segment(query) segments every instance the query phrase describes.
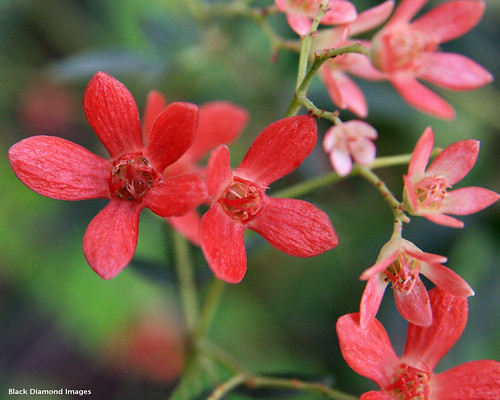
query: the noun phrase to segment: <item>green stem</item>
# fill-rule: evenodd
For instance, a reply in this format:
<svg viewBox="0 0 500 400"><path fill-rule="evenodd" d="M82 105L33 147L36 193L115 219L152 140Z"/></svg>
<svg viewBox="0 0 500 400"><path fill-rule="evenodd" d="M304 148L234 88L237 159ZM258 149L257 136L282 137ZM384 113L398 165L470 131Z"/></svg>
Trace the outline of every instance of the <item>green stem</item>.
<svg viewBox="0 0 500 400"><path fill-rule="evenodd" d="M206 337L212 321L218 306L220 302L225 284L223 281L216 278L213 278L211 285L208 290L200 315L200 317L194 331L193 338L193 342L197 343Z"/></svg>

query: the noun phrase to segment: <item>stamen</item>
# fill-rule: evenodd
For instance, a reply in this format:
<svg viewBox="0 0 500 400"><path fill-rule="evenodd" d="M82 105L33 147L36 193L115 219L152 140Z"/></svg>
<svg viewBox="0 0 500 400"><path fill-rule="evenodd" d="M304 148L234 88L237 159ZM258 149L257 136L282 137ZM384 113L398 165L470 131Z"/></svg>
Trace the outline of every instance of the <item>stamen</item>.
<svg viewBox="0 0 500 400"><path fill-rule="evenodd" d="M419 260L409 256L405 252L400 252L396 260L384 271L385 275L385 282L392 282L393 289L403 292L410 293L413 288L417 284L420 271L420 262Z"/></svg>
<svg viewBox="0 0 500 400"><path fill-rule="evenodd" d="M222 195L218 200L225 212L232 218L241 222L246 223L261 213L263 205L263 199L265 187L263 187L253 182L235 176L232 181L225 190Z"/></svg>
<svg viewBox="0 0 500 400"><path fill-rule="evenodd" d="M422 370L415 368L404 363L400 365L398 373L391 384L385 388L385 391L390 392L392 398L399 400L425 400L429 399L429 381L431 377L431 370Z"/></svg>
<svg viewBox="0 0 500 400"><path fill-rule="evenodd" d="M438 210L441 206L447 194L446 190L451 186L447 184L445 179L438 177L426 177L415 185L415 188L420 208L431 210Z"/></svg>

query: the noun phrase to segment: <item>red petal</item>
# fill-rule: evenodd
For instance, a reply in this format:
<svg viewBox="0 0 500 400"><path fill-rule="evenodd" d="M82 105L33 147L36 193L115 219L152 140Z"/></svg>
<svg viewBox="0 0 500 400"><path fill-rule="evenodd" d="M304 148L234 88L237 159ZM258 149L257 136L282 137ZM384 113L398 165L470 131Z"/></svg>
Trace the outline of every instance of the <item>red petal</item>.
<svg viewBox="0 0 500 400"><path fill-rule="evenodd" d="M167 104L165 99L163 95L157 91L153 90L148 93L143 119L143 133L144 143L147 145L154 123L159 114L166 108Z"/></svg>
<svg viewBox="0 0 500 400"><path fill-rule="evenodd" d="M500 363L493 360L479 360L463 364L442 373L437 374L432 377L431 383L431 397L442 400L495 400L500 398Z"/></svg>
<svg viewBox="0 0 500 400"><path fill-rule="evenodd" d="M360 396L359 400L392 400L393 398L391 395L385 392L371 391L365 393Z"/></svg>
<svg viewBox="0 0 500 400"><path fill-rule="evenodd" d="M446 180L447 184L452 185L461 180L469 173L476 161L479 150L479 141L475 140L462 140L446 147L442 152L438 154L429 167L426 172L426 175L444 177Z"/></svg>
<svg viewBox="0 0 500 400"><path fill-rule="evenodd" d="M97 156L84 148L67 140L58 137L44 136L35 136L23 140L12 146L9 150L8 156L12 168L17 177L28 187L41 195L62 200L80 200L94 198L109 198L109 187L107 181L111 167L109 161Z"/></svg>
<svg viewBox="0 0 500 400"><path fill-rule="evenodd" d="M441 212L456 215L467 215L475 213L488 207L499 200L500 196L496 193L487 189L478 187L467 187L448 192L439 211Z"/></svg>
<svg viewBox="0 0 500 400"><path fill-rule="evenodd" d="M328 10L325 14L321 20L322 24L332 25L349 23L355 20L357 16L357 12L355 6L349 1L328 0Z"/></svg>
<svg viewBox="0 0 500 400"><path fill-rule="evenodd" d="M466 324L468 315L468 302L466 298L453 296L440 288L436 287L429 292L429 297L431 302L433 317L433 322L431 326L427 327L423 327L410 324L408 329L407 340L403 359L410 364L416 366L421 362L433 370L440 360L456 342L461 335Z"/></svg>
<svg viewBox="0 0 500 400"><path fill-rule="evenodd" d="M412 76L402 74L395 77L391 77L390 81L406 102L420 111L443 119L450 120L455 117L455 113L452 107L443 99L431 90L420 83Z"/></svg>
<svg viewBox="0 0 500 400"><path fill-rule="evenodd" d="M104 279L110 279L115 277L131 260L135 251L137 243L139 218L142 206L136 202L124 200L112 200L91 222L88 227L84 236L83 243L83 251L88 263L97 274Z"/></svg>
<svg viewBox="0 0 500 400"><path fill-rule="evenodd" d="M414 182L420 179L424 176L425 170L430 158L434 144L434 136L432 128L428 127L421 136L418 141L413 151L409 165L408 172L408 177ZM418 203L411 201L414 205Z"/></svg>
<svg viewBox="0 0 500 400"><path fill-rule="evenodd" d="M300 257L308 257L315 256L333 248L338 244L338 238L331 224L327 214L310 203L301 200L274 198L265 195L262 214L249 222L247 227L262 235L272 246L290 255Z"/></svg>
<svg viewBox="0 0 500 400"><path fill-rule="evenodd" d="M368 280L364 291L362 297L360 307L360 322L362 327L366 327L375 317L377 313L381 303L383 296L389 282L385 282L382 274L378 274Z"/></svg>
<svg viewBox="0 0 500 400"><path fill-rule="evenodd" d="M409 292L405 292L395 289L394 292L395 303L398 310L404 319L416 325L425 326L429 326L432 322L433 317L427 291L424 285L418 277L417 281L413 287Z"/></svg>
<svg viewBox="0 0 500 400"><path fill-rule="evenodd" d="M246 227L228 217L218 204L213 204L208 211L202 218L200 226L200 234L201 248L209 265L216 277L229 283L239 283L243 278L247 269L246 260L246 254L243 236Z"/></svg>
<svg viewBox="0 0 500 400"><path fill-rule="evenodd" d="M230 144L242 131L248 121L248 112L243 108L235 105L229 102L219 101L215 101L202 105L199 110L199 122L196 137L192 145L185 155L192 160L197 161L220 144Z"/></svg>
<svg viewBox="0 0 500 400"><path fill-rule="evenodd" d="M475 0L448 1L435 7L421 17L414 21L411 25L412 30L432 33L432 35L437 37L440 43L445 42L460 37L469 31L478 24L483 14L485 7L484 2Z"/></svg>
<svg viewBox="0 0 500 400"><path fill-rule="evenodd" d="M387 27L398 24L402 23L406 23L410 21L420 10L429 0L402 0L396 8L394 13L390 19L385 26Z"/></svg>
<svg viewBox="0 0 500 400"><path fill-rule="evenodd" d="M298 13L288 12L286 15L288 23L295 32L300 35L304 35L308 33L311 28L312 24L312 20L308 17Z"/></svg>
<svg viewBox="0 0 500 400"><path fill-rule="evenodd" d="M200 245L199 232L200 216L197 211L191 211L182 216L168 218L167 220L176 231L180 233L188 239L195 245Z"/></svg>
<svg viewBox="0 0 500 400"><path fill-rule="evenodd" d="M389 17L393 10L394 6L394 0L387 0L387 1L362 12L358 16L355 21L349 24L350 36L353 37L361 33L366 32L373 29L381 24Z"/></svg>
<svg viewBox="0 0 500 400"><path fill-rule="evenodd" d="M465 223L455 218L436 212L422 212L418 215L420 215L426 218L430 221L437 224L450 227L457 228L463 228Z"/></svg>
<svg viewBox="0 0 500 400"><path fill-rule="evenodd" d="M233 174L230 168L230 157L229 150L226 145L222 145L213 151L209 160L207 168L206 177L208 189L208 194L215 199L217 199L232 180Z"/></svg>
<svg viewBox="0 0 500 400"><path fill-rule="evenodd" d="M85 114L89 123L96 133L101 141L109 152L112 158L131 152L139 151L143 148L142 133L137 106L132 96L123 84L111 76L103 72L98 72L91 79L84 93L83 105Z"/></svg>
<svg viewBox="0 0 500 400"><path fill-rule="evenodd" d="M242 162L236 171L236 175L243 177L261 185L265 186L289 173L298 167L314 148L317 138L317 129L315 119L309 116L297 116L282 119L268 126L256 139L245 156Z"/></svg>
<svg viewBox="0 0 500 400"><path fill-rule="evenodd" d="M464 91L476 89L490 83L493 79L492 75L484 68L474 61L462 55L450 53L436 52L427 55L425 61L418 72L418 77L436 85L447 89Z"/></svg>
<svg viewBox="0 0 500 400"><path fill-rule="evenodd" d="M190 103L176 102L170 104L155 120L145 153L146 157L150 160L158 172L162 172L166 167L179 159L187 150L193 142L196 132L198 120L198 107Z"/></svg>
<svg viewBox="0 0 500 400"><path fill-rule="evenodd" d="M194 174L187 174L174 177L164 178L161 184L152 187L143 199L143 205L151 210L156 214L162 217L180 216L192 210L204 202L207 197L206 184L200 175Z"/></svg>
<svg viewBox="0 0 500 400"><path fill-rule="evenodd" d="M465 297L471 296L475 294L472 289L463 278L450 269L440 264L421 263L421 273L433 282L437 286L454 296Z"/></svg>
<svg viewBox="0 0 500 400"><path fill-rule="evenodd" d="M401 362L395 353L388 336L382 325L378 320L374 319L363 329L359 323L359 313L351 313L343 316L339 318L336 325L336 329L342 354L345 360L354 371L361 375L374 381L381 387L387 386L391 381L394 372Z"/></svg>

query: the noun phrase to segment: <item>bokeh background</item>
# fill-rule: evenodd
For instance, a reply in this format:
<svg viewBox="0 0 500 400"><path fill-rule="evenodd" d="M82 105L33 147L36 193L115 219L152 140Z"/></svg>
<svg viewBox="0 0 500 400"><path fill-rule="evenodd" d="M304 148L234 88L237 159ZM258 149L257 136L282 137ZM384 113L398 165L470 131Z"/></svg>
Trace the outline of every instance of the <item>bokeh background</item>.
<svg viewBox="0 0 500 400"><path fill-rule="evenodd" d="M257 134L270 123L282 117L291 98L296 73L297 55L282 50L276 63L270 62L270 43L257 24L247 18L218 18L201 22L194 19L183 1L167 0L0 0L0 286L0 399L9 399L8 388L63 388L92 390L91 399L165 399L182 369L182 322L175 280L171 230L164 221L145 209L141 218L138 248L132 264L112 281L102 281L85 262L81 247L82 237L89 222L107 202L100 200L65 202L44 198L25 187L14 175L8 163L7 150L14 143L28 136L45 134L67 138L101 155L107 154L84 118L81 102L84 88L93 74L102 69L123 82L133 94L142 113L148 90L161 90L169 101L182 100L200 104L213 100L227 99L248 109L251 119L240 139L231 146L232 161L236 167ZM362 271L373 264L382 245L389 239L392 229L391 212L378 193L362 178L353 178L303 196L328 212L340 238L339 248L312 259L298 259L282 254L253 233L247 236L249 268L243 283L227 287L209 335L250 370L336 383L338 388L357 395L376 386L353 372L341 358L334 326L339 316L358 310L364 283L357 279ZM478 214L463 218L467 227L462 230L441 227L415 217L405 229L404 236L425 251L449 256L448 265L466 279L477 293L470 301L469 323L460 341L437 367L439 371L473 359L500 359L500 280L499 275L500 211L498 204ZM359 82L367 96L370 109L368 120L379 131L378 154L384 156L410 152L421 133L429 124L435 129L436 145L443 147L460 139L480 139L481 153L474 169L458 186L483 186L499 192L500 95L498 82L471 93L440 92L457 110L457 119L448 123L419 113L405 104L388 83ZM446 50L464 53L500 77L500 3L490 0L483 20L471 33L442 47ZM332 171L320 142L328 125L319 122L320 140L314 152L296 172L277 182L269 192ZM404 345L406 324L395 309L392 293L388 290L378 315L399 352ZM378 170L399 199L406 166ZM198 248L191 248L201 293L212 276ZM321 108L334 109L321 83L315 80L309 96ZM294 37L281 14L268 18L273 27L284 37ZM271 393L239 392L227 398L263 398ZM380 1L353 0L360 12ZM269 5L272 1L254 1L255 6ZM341 113L343 120L354 118L349 112ZM309 394L293 397L303 399L317 398ZM292 393L281 392L276 394L284 398Z"/></svg>

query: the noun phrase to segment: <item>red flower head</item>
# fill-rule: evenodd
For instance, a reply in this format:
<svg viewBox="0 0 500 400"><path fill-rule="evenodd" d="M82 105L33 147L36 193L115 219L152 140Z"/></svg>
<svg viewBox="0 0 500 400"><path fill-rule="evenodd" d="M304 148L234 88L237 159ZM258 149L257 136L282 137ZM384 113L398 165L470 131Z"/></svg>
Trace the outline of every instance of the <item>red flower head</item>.
<svg viewBox="0 0 500 400"><path fill-rule="evenodd" d="M287 20L291 28L299 35L305 35L311 29L312 23L318 12L323 0L275 0L276 5L279 10L286 13ZM355 7L352 3L346 0L328 0L328 10L322 18L321 23L327 25L337 25L347 23L354 20L357 15Z"/></svg>
<svg viewBox="0 0 500 400"><path fill-rule="evenodd" d="M38 193L51 198L66 200L80 200L94 198L106 198L111 201L90 223L83 240L83 251L90 266L104 279L114 278L130 261L137 245L139 217L144 206L163 217L185 214L206 200L206 187L200 175L185 175L167 178L162 173L165 168L177 160L186 151L193 141L196 129L198 112L196 105L188 103L173 103L160 114L154 123L147 145L143 144L141 127L137 107L130 92L118 81L104 72L98 72L90 81L85 92L83 102L85 114L90 124L110 154L110 160L104 159L71 142L58 137L38 136L24 139L9 149L9 159L14 172L23 183Z"/></svg>
<svg viewBox="0 0 500 400"><path fill-rule="evenodd" d="M492 82L491 74L471 59L459 54L439 52L439 44L461 37L479 23L484 11L485 3L481 0L454 0L441 4L414 21L409 22L429 0L403 0L383 29L374 36L371 58L375 66L385 73L390 81L406 102L419 110L444 119L452 119L455 115L452 107L444 100L417 80L422 79L446 89L466 91L478 88Z"/></svg>
<svg viewBox="0 0 500 400"><path fill-rule="evenodd" d="M435 223L452 227L460 228L464 225L462 221L444 214L465 215L475 213L489 206L498 200L500 196L495 192L479 187L466 187L449 192L446 190L465 177L473 166L477 158L479 150L479 142L474 140L463 140L446 147L434 160L428 168L427 167L434 144L434 135L431 128L427 128L417 143L410 162L407 176L404 176L405 187L404 191L405 205L411 214L422 216Z"/></svg>
<svg viewBox="0 0 500 400"><path fill-rule="evenodd" d="M474 292L462 278L454 272L441 264L447 261L446 257L424 252L417 247L411 242L404 239L399 236L394 236L382 249L375 265L365 271L361 276L361 280L368 280L360 305L361 325L366 327L376 315L386 288L388 284L392 283L397 308L404 318L415 325L429 326L433 319L427 291L419 276L420 272L444 290L455 296L462 297L472 296Z"/></svg>
<svg viewBox="0 0 500 400"><path fill-rule="evenodd" d="M468 312L467 298L455 297L437 287L429 292L434 319L433 324L428 327L409 325L405 350L401 359L396 355L386 332L380 322L374 318L364 329L359 323L360 317L359 312L342 316L337 322L336 327L341 351L345 360L355 372L374 381L380 387L380 391L371 391L361 395L360 400L480 400L492 400L500 398L500 363L492 360L483 360L468 362L441 373L434 374L435 366L456 342L465 328Z"/></svg>
<svg viewBox="0 0 500 400"><path fill-rule="evenodd" d="M193 144L177 161L167 167L163 174L167 176L174 176L182 174L198 172L204 174L205 170L198 163L203 157L220 144L229 144L238 137L248 121L248 112L243 108L226 101L213 101L199 106L199 120L196 134ZM199 229L200 215L195 209L181 216L167 218L172 227L195 244L199 245ZM144 116L144 132L146 144L151 133L152 127L157 117L165 108L167 104L165 98L158 91L151 91L148 96Z"/></svg>
<svg viewBox="0 0 500 400"><path fill-rule="evenodd" d="M246 257L243 235L247 228L255 231L263 236L275 248L293 256L306 257L314 256L335 247L338 242L337 236L326 214L308 202L291 199L274 198L267 196L265 192L269 184L296 169L313 149L317 139L317 134L315 120L308 116L297 116L283 119L271 124L257 137L238 168L233 172L230 167L229 151L226 146L221 146L212 153L207 170L207 184L212 203L210 209L202 218L200 229L201 247L210 267L218 278L231 283L237 283L242 280L246 270Z"/></svg>

